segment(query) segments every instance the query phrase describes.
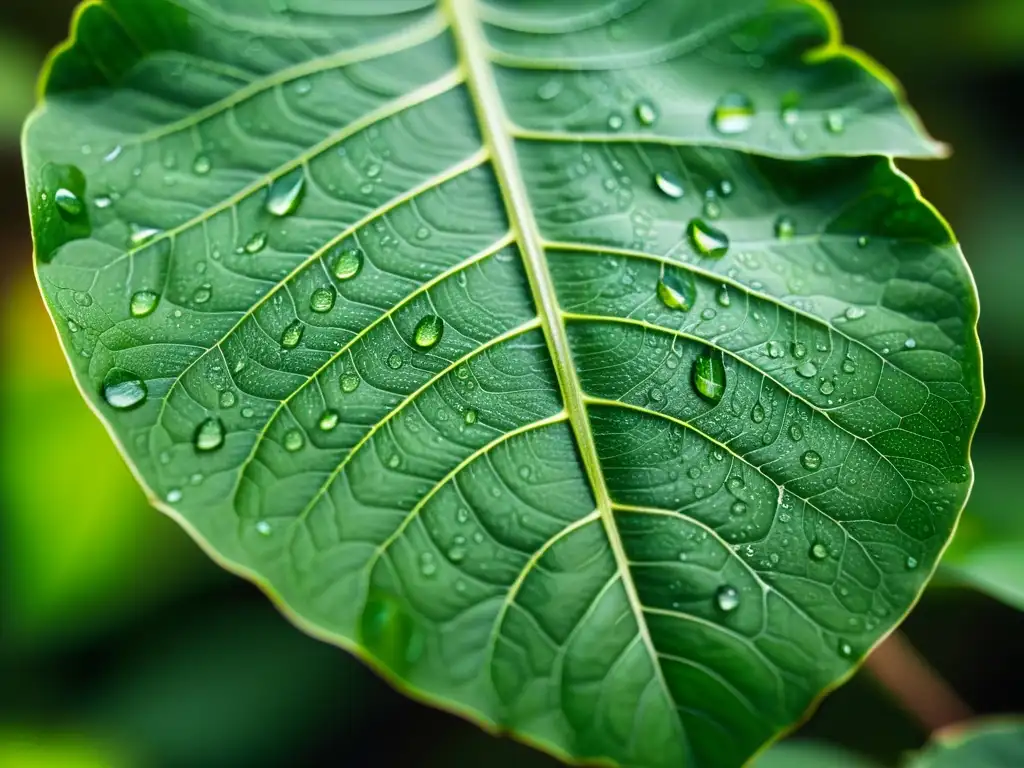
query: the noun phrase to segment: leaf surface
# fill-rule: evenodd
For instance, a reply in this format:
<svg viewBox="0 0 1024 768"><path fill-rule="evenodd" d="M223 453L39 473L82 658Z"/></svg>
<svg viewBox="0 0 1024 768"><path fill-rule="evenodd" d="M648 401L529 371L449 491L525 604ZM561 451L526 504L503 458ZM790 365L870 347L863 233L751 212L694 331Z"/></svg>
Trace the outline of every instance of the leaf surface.
<svg viewBox="0 0 1024 768"><path fill-rule="evenodd" d="M927 747L908 761L908 768L959 768L966 765L975 768L1009 768L1020 764L1024 759L1024 724L1018 719L998 719L992 718L949 727L938 732Z"/></svg>
<svg viewBox="0 0 1024 768"><path fill-rule="evenodd" d="M736 766L800 718L823 692L839 682L914 603L951 533L970 486L968 448L981 403L974 286L950 231L884 155L938 154L878 68L839 45L825 8L797 0L445 1L106 0L79 13L75 41L53 57L44 106L30 124L25 146L40 282L80 383L159 506L181 520L220 561L264 585L305 629L368 657L412 693L568 757L637 766Z"/></svg>

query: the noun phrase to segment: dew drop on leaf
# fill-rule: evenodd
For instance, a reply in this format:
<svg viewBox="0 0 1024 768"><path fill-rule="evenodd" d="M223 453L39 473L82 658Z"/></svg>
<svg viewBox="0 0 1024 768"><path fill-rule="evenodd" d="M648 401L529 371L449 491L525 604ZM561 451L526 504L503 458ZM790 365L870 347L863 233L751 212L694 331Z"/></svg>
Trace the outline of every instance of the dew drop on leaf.
<svg viewBox="0 0 1024 768"><path fill-rule="evenodd" d="M299 320L295 320L286 327L282 333L280 341L281 346L285 349L293 349L300 343L304 333L305 327L303 323Z"/></svg>
<svg viewBox="0 0 1024 768"><path fill-rule="evenodd" d="M638 121L645 126L651 126L658 120L658 113L656 108L652 102L648 100L640 100L636 106L635 111Z"/></svg>
<svg viewBox="0 0 1024 768"><path fill-rule="evenodd" d="M199 424L195 431L194 438L194 446L197 452L211 452L220 448L224 442L224 423L218 418L212 417L206 419Z"/></svg>
<svg viewBox="0 0 1024 768"><path fill-rule="evenodd" d="M283 444L286 450L293 453L302 449L305 444L305 438L301 430L296 428L288 431L284 434Z"/></svg>
<svg viewBox="0 0 1024 768"><path fill-rule="evenodd" d="M916 557L911 556L906 557L905 566L908 571L914 570L918 567L919 563Z"/></svg>
<svg viewBox="0 0 1024 768"><path fill-rule="evenodd" d="M272 531L272 526L267 520L261 520L257 522L255 528L258 533L263 536L269 536Z"/></svg>
<svg viewBox="0 0 1024 768"><path fill-rule="evenodd" d="M853 654L853 650L852 645L847 641L841 639L838 643L837 648L839 655L844 658L850 658Z"/></svg>
<svg viewBox="0 0 1024 768"><path fill-rule="evenodd" d="M827 547L822 542L817 542L812 545L809 553L811 558L818 561L824 560L828 555Z"/></svg>
<svg viewBox="0 0 1024 768"><path fill-rule="evenodd" d="M477 411L471 409L466 411L463 418L465 424L470 425L477 423L478 416Z"/></svg>
<svg viewBox="0 0 1024 768"><path fill-rule="evenodd" d="M724 395L726 384L726 375L724 365L720 357L712 354L703 354L695 360L693 367L693 382L696 389L702 397L712 403L718 403Z"/></svg>
<svg viewBox="0 0 1024 768"><path fill-rule="evenodd" d="M129 244L133 246L139 246L144 244L161 234L161 230L157 228L135 224L131 224L129 228Z"/></svg>
<svg viewBox="0 0 1024 768"><path fill-rule="evenodd" d="M738 590L734 587L730 585L722 585L716 590L715 597L715 602L719 610L726 613L732 612L738 608L740 603L740 596Z"/></svg>
<svg viewBox="0 0 1024 768"><path fill-rule="evenodd" d="M783 240L790 239L794 237L796 233L796 225L794 219L787 215L782 215L777 218L774 225L774 231L776 238Z"/></svg>
<svg viewBox="0 0 1024 768"><path fill-rule="evenodd" d="M819 469L822 463L822 458L820 454L815 451L811 450L804 453L801 458L801 463L805 469L812 471Z"/></svg>
<svg viewBox="0 0 1024 768"><path fill-rule="evenodd" d="M267 233L262 231L254 234L244 246L244 252L253 255L262 251L267 246Z"/></svg>
<svg viewBox="0 0 1024 768"><path fill-rule="evenodd" d="M826 114L825 119L825 126L827 131L832 134L837 135L843 133L845 129L845 119L842 113L835 111L833 111Z"/></svg>
<svg viewBox="0 0 1024 768"><path fill-rule="evenodd" d="M744 133L751 127L755 114L755 109L752 100L743 93L731 92L722 96L717 103L712 114L712 125L719 134L732 135Z"/></svg>
<svg viewBox="0 0 1024 768"><path fill-rule="evenodd" d="M340 421L340 414L334 410L326 410L321 416L318 425L321 430L327 432L334 430L338 425Z"/></svg>
<svg viewBox="0 0 1024 768"><path fill-rule="evenodd" d="M721 258L727 254L730 243L727 234L711 226L700 219L692 219L687 228L688 239L693 247L700 255L712 258Z"/></svg>
<svg viewBox="0 0 1024 768"><path fill-rule="evenodd" d="M404 360L401 354L398 350L393 350L389 355L387 359L387 363L390 368L394 370L400 369L404 364Z"/></svg>
<svg viewBox="0 0 1024 768"><path fill-rule="evenodd" d="M678 199L684 197L684 190L681 181L677 175L669 171L663 171L655 174L654 181L657 188L666 196L673 199Z"/></svg>
<svg viewBox="0 0 1024 768"><path fill-rule="evenodd" d="M444 322L438 315L427 315L420 320L414 330L413 339L416 346L421 349L425 350L429 350L438 344L442 337L444 329Z"/></svg>
<svg viewBox="0 0 1024 768"><path fill-rule="evenodd" d="M130 312L133 318L142 318L152 314L155 310L159 302L159 295L152 291L146 290L142 290L134 293L131 298L130 303Z"/></svg>
<svg viewBox="0 0 1024 768"><path fill-rule="evenodd" d="M123 369L114 368L107 373L102 388L102 394L108 405L118 410L128 410L138 406L144 402L148 394L147 386L137 375Z"/></svg>
<svg viewBox="0 0 1024 768"><path fill-rule="evenodd" d="M362 251L354 248L348 248L339 250L335 259L333 270L334 275L338 280L343 281L349 280L357 276L362 268L364 259Z"/></svg>
<svg viewBox="0 0 1024 768"><path fill-rule="evenodd" d="M266 211L275 217L284 217L294 213L301 202L306 186L304 169L299 168L279 178L272 183L268 191L266 202Z"/></svg>
<svg viewBox="0 0 1024 768"><path fill-rule="evenodd" d="M327 313L333 308L335 303L337 294L336 289L332 286L317 288L311 295L310 300L310 307L313 312L320 313Z"/></svg>
<svg viewBox="0 0 1024 768"><path fill-rule="evenodd" d="M196 175L203 176L207 175L212 169L212 163L208 156L200 154L196 157L193 163L193 171Z"/></svg>
<svg viewBox="0 0 1024 768"><path fill-rule="evenodd" d="M767 351L770 358L775 359L782 358L785 354L785 350L782 344L776 340L768 341L767 347Z"/></svg>
<svg viewBox="0 0 1024 768"><path fill-rule="evenodd" d="M797 374L803 378L809 379L814 377L818 371L817 365L812 361L808 360L798 366L794 369Z"/></svg>
<svg viewBox="0 0 1024 768"><path fill-rule="evenodd" d="M791 346L791 352L794 358L798 360L801 360L805 358L807 354L807 348L805 344L801 342L793 342Z"/></svg>
<svg viewBox="0 0 1024 768"><path fill-rule="evenodd" d="M658 297L665 306L672 310L689 311L692 307L696 299L696 286L692 273L677 267L665 265L657 286Z"/></svg>
<svg viewBox="0 0 1024 768"><path fill-rule="evenodd" d="M361 380L359 376L354 373L346 373L341 376L340 381L340 387L343 393L350 394L354 392L359 387Z"/></svg>
<svg viewBox="0 0 1024 768"><path fill-rule="evenodd" d="M85 207L80 198L73 192L65 188L58 188L54 194L54 201L61 217L68 221L73 221L81 217L85 210Z"/></svg>

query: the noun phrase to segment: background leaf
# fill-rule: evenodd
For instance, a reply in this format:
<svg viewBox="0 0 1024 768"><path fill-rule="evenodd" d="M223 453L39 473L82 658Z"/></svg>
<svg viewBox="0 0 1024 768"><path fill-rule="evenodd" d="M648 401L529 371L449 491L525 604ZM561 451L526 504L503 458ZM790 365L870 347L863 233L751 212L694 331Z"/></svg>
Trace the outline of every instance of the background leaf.
<svg viewBox="0 0 1024 768"><path fill-rule="evenodd" d="M1019 765L1024 761L1024 724L1018 720L992 720L974 722L951 727L939 732L929 746L909 761L908 768L963 768L967 766L974 768L1008 768Z"/></svg>
<svg viewBox="0 0 1024 768"><path fill-rule="evenodd" d="M952 527L969 485L966 450L981 406L973 286L947 228L882 154L938 154L877 70L832 43L828 16L810 3L712 7L649 2L612 19L603 3L574 5L575 16L544 3L434 3L350 3L315 17L267 3L240 13L223 3L214 19L182 2L113 0L81 11L78 40L54 56L45 106L29 127L26 154L40 279L78 377L162 507L183 520L231 567L269 586L309 631L367 653L414 691L562 753L646 765L737 765L844 676L917 598Z"/></svg>

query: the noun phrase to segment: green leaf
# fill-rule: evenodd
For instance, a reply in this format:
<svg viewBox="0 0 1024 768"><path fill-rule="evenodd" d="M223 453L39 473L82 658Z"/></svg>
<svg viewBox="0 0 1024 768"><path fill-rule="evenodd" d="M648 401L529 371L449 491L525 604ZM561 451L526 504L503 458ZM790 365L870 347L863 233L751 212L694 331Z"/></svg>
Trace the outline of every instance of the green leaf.
<svg viewBox="0 0 1024 768"><path fill-rule="evenodd" d="M929 745L908 762L908 768L1013 768L1024 763L1024 722L1018 719L991 719L975 721L947 728L937 733Z"/></svg>
<svg viewBox="0 0 1024 768"><path fill-rule="evenodd" d="M828 743L799 740L786 740L775 745L753 762L750 768L877 768L877 764L865 758Z"/></svg>
<svg viewBox="0 0 1024 768"><path fill-rule="evenodd" d="M261 583L306 630L365 656L408 692L564 756L638 766L735 766L798 721L824 692L838 684L916 601L950 535L970 485L968 448L981 405L976 293L949 229L884 155L938 154L878 67L839 45L824 7L797 0L686 1L410 0L347 2L108 0L80 12L74 42L57 54L25 147L40 282L81 384L159 506L179 518L225 566ZM692 277L658 289L673 269Z"/></svg>
<svg viewBox="0 0 1024 768"><path fill-rule="evenodd" d="M977 479L969 505L960 522L954 539L942 560L943 570L957 580L993 596L1020 610L1024 610L1024 523L1015 500L1020 470L1024 458L1018 448L989 442L976 452Z"/></svg>
<svg viewBox="0 0 1024 768"><path fill-rule="evenodd" d="M119 749L73 734L36 733L22 730L4 729L0 734L0 765L21 768L126 768L137 765L135 761L130 759Z"/></svg>

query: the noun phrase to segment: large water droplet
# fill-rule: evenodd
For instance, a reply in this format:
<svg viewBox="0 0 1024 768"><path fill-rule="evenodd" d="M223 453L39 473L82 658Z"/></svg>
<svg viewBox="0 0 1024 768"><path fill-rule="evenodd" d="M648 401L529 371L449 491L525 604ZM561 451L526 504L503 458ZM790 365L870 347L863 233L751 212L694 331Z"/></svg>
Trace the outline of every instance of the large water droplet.
<svg viewBox="0 0 1024 768"><path fill-rule="evenodd" d="M697 289L693 275L689 271L665 264L657 288L657 294L664 305L670 309L684 311L689 311L696 300Z"/></svg>
<svg viewBox="0 0 1024 768"><path fill-rule="evenodd" d="M318 425L321 430L327 432L331 431L337 427L340 421L340 414L334 410L326 410L321 416Z"/></svg>
<svg viewBox="0 0 1024 768"><path fill-rule="evenodd" d="M818 370L817 365L812 361L808 360L795 368L795 372L800 376L807 379L812 378L817 374Z"/></svg>
<svg viewBox="0 0 1024 768"><path fill-rule="evenodd" d="M427 350L432 348L438 344L442 337L444 329L444 322L438 315L427 315L420 320L414 331L414 343L421 349Z"/></svg>
<svg viewBox="0 0 1024 768"><path fill-rule="evenodd" d="M296 452L302 449L305 444L305 437L302 431L297 429L292 429L285 433L283 440L283 444L285 449L290 452Z"/></svg>
<svg viewBox="0 0 1024 768"><path fill-rule="evenodd" d="M85 206L79 197L70 190L63 188L58 188L54 194L54 201L62 218L68 221L72 221L81 217L85 210Z"/></svg>
<svg viewBox="0 0 1024 768"><path fill-rule="evenodd" d="M359 273L363 265L364 256L361 250L350 248L339 250L334 263L333 271L336 278L341 281L352 279Z"/></svg>
<svg viewBox="0 0 1024 768"><path fill-rule="evenodd" d="M343 393L350 394L354 392L359 387L361 380L359 376L354 373L346 373L341 376L340 381L340 387Z"/></svg>
<svg viewBox="0 0 1024 768"><path fill-rule="evenodd" d="M815 451L811 450L804 453L801 458L801 463L806 470L813 471L819 469L822 463L822 458L820 454Z"/></svg>
<svg viewBox="0 0 1024 768"><path fill-rule="evenodd" d="M807 348L805 344L801 342L793 342L791 345L791 351L794 358L798 360L801 360L805 358L807 354Z"/></svg>
<svg viewBox="0 0 1024 768"><path fill-rule="evenodd" d="M196 450L200 452L210 452L218 449L224 444L224 424L219 418L211 417L200 423L196 429L194 436L194 445Z"/></svg>
<svg viewBox="0 0 1024 768"><path fill-rule="evenodd" d="M268 238L267 233L262 231L254 234L244 246L243 248L245 253L252 255L259 253L266 247Z"/></svg>
<svg viewBox="0 0 1024 768"><path fill-rule="evenodd" d="M197 175L203 176L209 173L212 168L212 163L209 157L201 154L196 157L193 163L193 172Z"/></svg>
<svg viewBox="0 0 1024 768"><path fill-rule="evenodd" d="M812 545L809 555L813 560L822 561L828 556L828 550L824 543L817 542Z"/></svg>
<svg viewBox="0 0 1024 768"><path fill-rule="evenodd" d="M142 290L133 294L130 301L130 312L133 318L142 318L154 313L160 298L158 294L152 291L146 290Z"/></svg>
<svg viewBox="0 0 1024 768"><path fill-rule="evenodd" d="M716 590L715 597L715 602L719 610L728 613L738 609L740 602L740 596L738 590L734 587L730 585L722 585Z"/></svg>
<svg viewBox="0 0 1024 768"><path fill-rule="evenodd" d="M660 191L667 196L674 199L678 199L684 197L684 190L681 181L678 176L669 171L663 171L655 174L654 178L655 184Z"/></svg>
<svg viewBox="0 0 1024 768"><path fill-rule="evenodd" d="M303 323L299 320L295 320L286 327L282 333L280 340L281 346L285 349L293 349L300 343L304 333L305 327Z"/></svg>
<svg viewBox="0 0 1024 768"><path fill-rule="evenodd" d="M400 369L404 364L404 359L401 353L397 350L393 350L389 355L387 359L387 363L390 368L394 370Z"/></svg>
<svg viewBox="0 0 1024 768"><path fill-rule="evenodd" d="M696 251L701 255L712 258L720 258L726 255L730 244L728 236L723 232L711 226L700 219L692 219L687 228L687 234L690 242Z"/></svg>
<svg viewBox="0 0 1024 768"><path fill-rule="evenodd" d="M148 391L146 384L136 375L123 369L113 368L107 374L104 380L102 391L105 401L113 408L120 410L127 410L138 406L145 401Z"/></svg>
<svg viewBox="0 0 1024 768"><path fill-rule="evenodd" d="M651 126L658 120L658 113L656 108L653 103L648 100L642 100L636 104L635 112L638 120L643 126Z"/></svg>
<svg viewBox="0 0 1024 768"><path fill-rule="evenodd" d="M720 134L732 135L746 132L752 125L755 113L754 105L751 99L743 93L731 92L722 96L716 105L712 114L712 125Z"/></svg>
<svg viewBox="0 0 1024 768"><path fill-rule="evenodd" d="M304 193L306 183L303 169L299 168L274 181L271 185L267 194L266 207L267 212L274 216L281 217L293 214L299 206Z"/></svg>
<svg viewBox="0 0 1024 768"><path fill-rule="evenodd" d="M696 389L703 398L713 403L718 403L724 395L726 384L726 371L719 355L710 354L703 354L696 359L693 366L693 382Z"/></svg>
<svg viewBox="0 0 1024 768"><path fill-rule="evenodd" d="M318 288L314 291L310 298L310 306L311 310L317 313L325 313L330 311L334 306L337 294L336 289L331 286Z"/></svg>

